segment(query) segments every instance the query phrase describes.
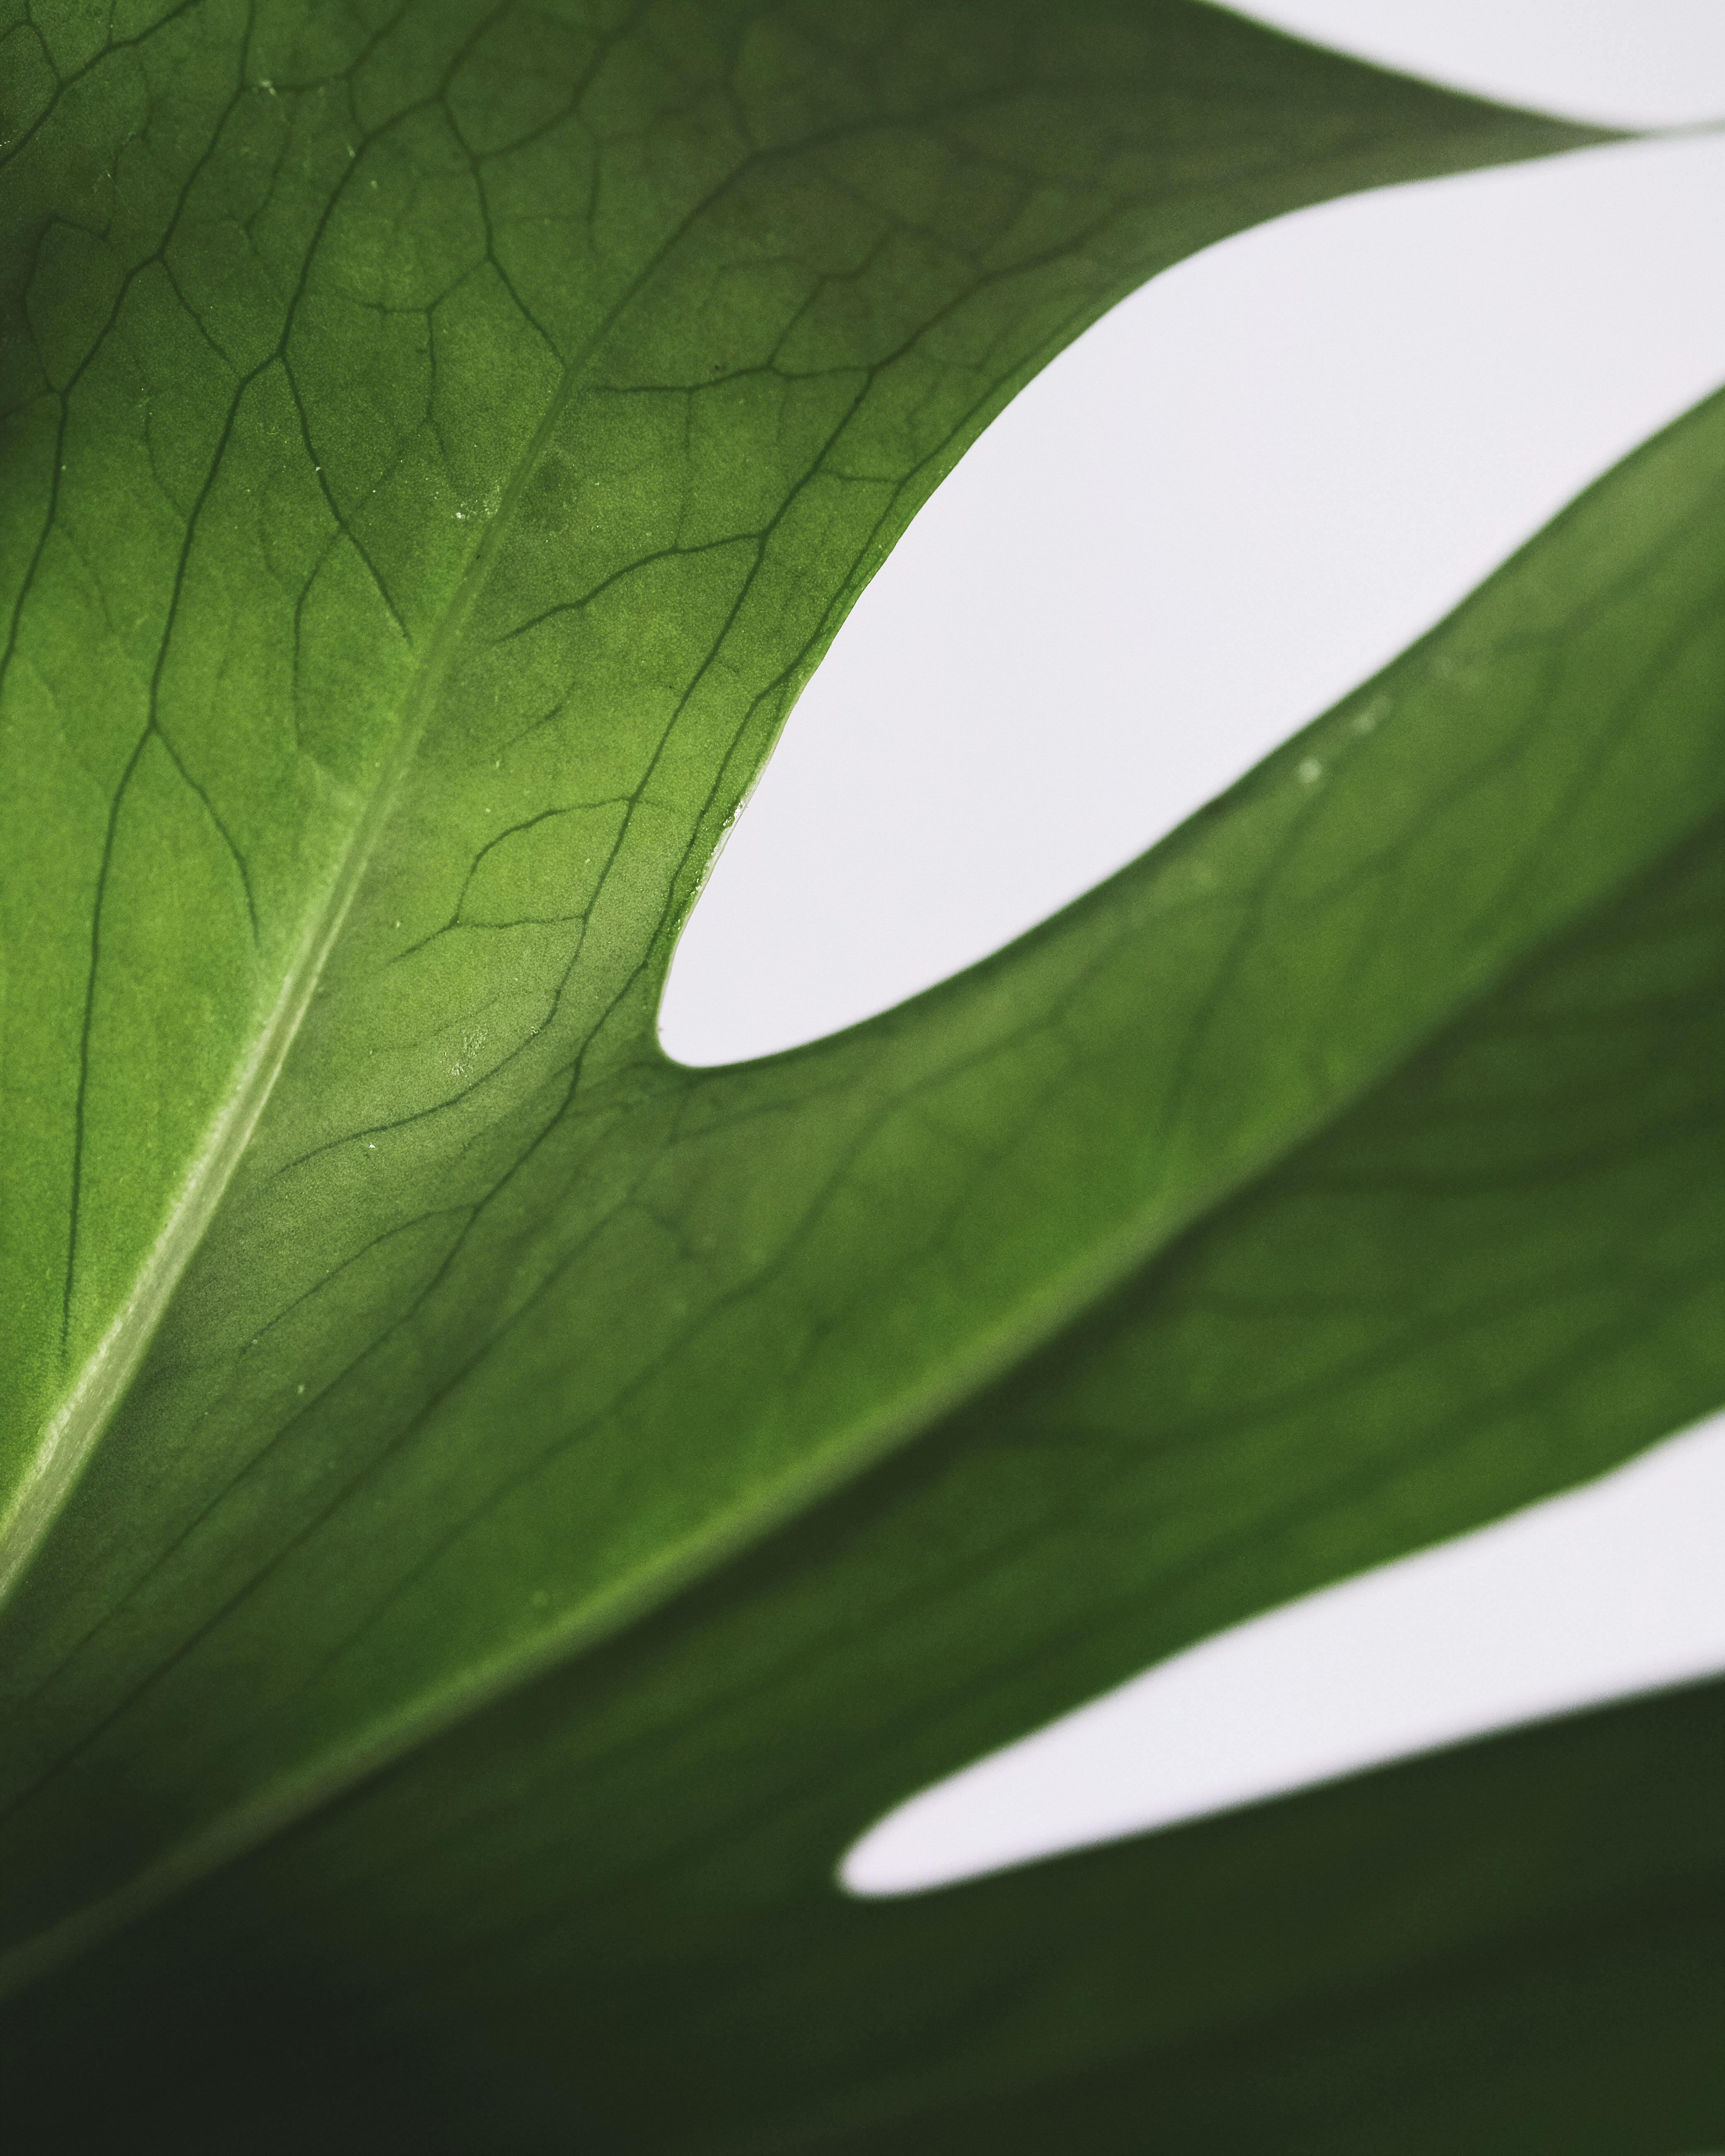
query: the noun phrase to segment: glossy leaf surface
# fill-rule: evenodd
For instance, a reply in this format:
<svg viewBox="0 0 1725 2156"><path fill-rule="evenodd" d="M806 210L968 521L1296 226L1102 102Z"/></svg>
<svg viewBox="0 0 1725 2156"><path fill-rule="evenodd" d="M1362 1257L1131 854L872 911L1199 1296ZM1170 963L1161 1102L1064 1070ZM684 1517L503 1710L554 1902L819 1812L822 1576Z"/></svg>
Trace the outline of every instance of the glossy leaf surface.
<svg viewBox="0 0 1725 2156"><path fill-rule="evenodd" d="M816 2130L1112 2062L1090 2104L1104 2147L1122 2061L1174 2041L1162 1993L1097 1975L1049 1987L1042 1886L997 1881L922 1910L859 1912L830 1887L843 1843L906 1788L1217 1625L1601 1469L1725 1395L1720 1117L1725 404L1707 405L1601 485L1445 626L1139 864L997 959L857 1031L762 1065L691 1073L657 1053L652 1018L676 927L797 687L913 507L1018 384L1124 290L1215 237L1341 190L1599 139L1373 73L1192 5L882 9L237 8L211 0L96 32L82 8L13 29L8 510L16 608L8 659L8 977L12 1486L4 1625L6 1940L35 2088L51 2088L85 2027L227 2030L235 1968L394 2029L452 2146L662 2146ZM1199 1833L1235 1881L1275 1870L1260 1966L1220 1974L1194 2028L1293 1999L1671 1894L1714 1862L1686 1824L1648 1875L1561 1862L1500 1907L1490 1842L1460 1828L1450 1928L1402 1918L1274 1975L1293 1917L1379 1797L1349 1790ZM1451 1779L1562 1791L1579 1851L1620 1817L1642 1722L1691 1758L1702 1694L1372 1783L1415 1811ZM1120 1951L1111 1886L1072 1968ZM1153 1897L1163 1844L1109 1863Z"/></svg>

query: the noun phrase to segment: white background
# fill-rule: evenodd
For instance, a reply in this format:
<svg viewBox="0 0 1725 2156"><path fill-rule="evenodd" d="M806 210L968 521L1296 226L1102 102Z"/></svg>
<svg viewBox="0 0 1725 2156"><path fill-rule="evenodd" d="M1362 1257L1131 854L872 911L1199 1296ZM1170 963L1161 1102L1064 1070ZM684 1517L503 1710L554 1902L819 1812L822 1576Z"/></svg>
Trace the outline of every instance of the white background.
<svg viewBox="0 0 1725 2156"><path fill-rule="evenodd" d="M1281 219L1176 268L1113 312L1029 387L941 489L859 603L802 701L684 937L660 1019L667 1051L695 1065L760 1055L855 1023L984 956L1122 865L1420 633L1588 481L1725 378L1725 137L1696 134L1369 195ZM1239 1629L905 1807L852 1855L845 1876L860 1892L901 1891L1224 1805L1530 1716L1725 1666L1725 1605L1714 1553L1725 1511L1725 1430L1698 1434L1585 1492ZM1316 0L1241 12L1476 90L1611 124L1671 129L1725 116L1725 0Z"/></svg>

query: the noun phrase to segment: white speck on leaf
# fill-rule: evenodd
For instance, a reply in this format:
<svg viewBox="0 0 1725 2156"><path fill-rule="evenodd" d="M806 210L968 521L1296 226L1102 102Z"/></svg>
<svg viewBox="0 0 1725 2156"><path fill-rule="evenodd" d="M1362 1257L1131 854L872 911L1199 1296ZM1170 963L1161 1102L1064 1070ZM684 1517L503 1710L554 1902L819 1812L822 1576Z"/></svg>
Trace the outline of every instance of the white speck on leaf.
<svg viewBox="0 0 1725 2156"><path fill-rule="evenodd" d="M1301 783L1309 785L1316 783L1322 777L1324 767L1322 762L1315 758L1307 758L1297 766L1297 775Z"/></svg>
<svg viewBox="0 0 1725 2156"><path fill-rule="evenodd" d="M1388 696L1375 696L1356 714L1351 722L1351 730L1355 735L1363 737L1370 734L1388 714L1391 707L1391 700Z"/></svg>

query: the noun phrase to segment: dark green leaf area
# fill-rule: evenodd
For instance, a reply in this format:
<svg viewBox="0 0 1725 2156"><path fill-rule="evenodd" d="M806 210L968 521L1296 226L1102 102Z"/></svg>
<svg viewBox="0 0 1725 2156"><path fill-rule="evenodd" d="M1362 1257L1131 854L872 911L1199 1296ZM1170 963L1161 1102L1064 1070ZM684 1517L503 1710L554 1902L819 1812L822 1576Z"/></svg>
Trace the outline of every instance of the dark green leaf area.
<svg viewBox="0 0 1725 2156"><path fill-rule="evenodd" d="M1124 1279L1132 1284L916 1456L963 1548L908 1665L953 1674L938 1763L911 1753L823 1830L821 1853L922 1776L1231 1617L1594 1472L1725 1396L1719 1351L1719 861L1725 640L1717 603L1725 402L1712 403L1614 474L1429 640L1136 867L999 959L866 1029L769 1064L702 1075L646 1060L576 1095L451 1250L419 1226L440 1267L407 1322L386 1322L393 1281L369 1244L330 1273L331 1351L318 1280L288 1295L302 1247L278 1239L277 1176L237 1188L187 1282L151 1368L14 1609L8 1657L18 1732L8 1758L17 1938L119 1890L118 1909L168 1891L553 1661L591 1645L932 1421ZM1006 1564L990 1600L1052 1630L975 1622L976 1564ZM334 1371L357 1303L379 1344ZM378 1138L341 1148L341 1174L359 1178ZM352 1234L333 1199L320 1228ZM999 1650L1001 1691L973 1657Z"/></svg>
<svg viewBox="0 0 1725 2156"><path fill-rule="evenodd" d="M188 1876L626 1619L848 1475L1014 1357L1589 893L1625 871L1713 783L1680 721L1625 841L1440 950L1424 996L1217 1086L1247 1016L1278 983L1254 925L1271 898L1323 910L1326 788L1280 771L1183 870L1173 857L953 994L807 1057L717 1076L669 1066L651 1027L675 928L797 686L913 508L1014 388L1123 291L1216 236L1349 187L1566 147L1594 136L1381 75L1193 5L1010 8L973 18L829 8L579 10L233 7L200 0L91 41L81 17L15 30L21 110L8 165L13 620L4 688L9 977L4 1293L25 1347L8 1364L23 1493L0 1552L13 1727L5 1755L23 1932L126 1884ZM1666 549L1696 568L1697 481L1656 506L1651 470L1626 490L1590 598ZM1678 712L1707 649L1661 613L1671 654L1627 643L1600 675ZM1533 571L1527 624L1485 629L1530 696L1549 658ZM1474 792L1501 753L1491 700L1436 771ZM1425 815L1417 755L1372 813L1400 830ZM1362 706L1335 740L1379 775ZM1411 742L1442 688L1407 677ZM1558 769L1535 748L1527 783L1543 803Z"/></svg>
<svg viewBox="0 0 1725 2156"><path fill-rule="evenodd" d="M684 2148L839 2152L1155 2152L1241 2156L1271 2147L1301 2156L1446 2156L1461 2148L1564 2156L1701 2149L1725 2128L1725 2082L1716 2035L1725 1992L1725 1840L1712 1800L1725 1764L1725 1701L1717 1686L1530 1732L1296 1799L889 1911L851 1952L874 1979L845 1999L845 2015L879 2017L855 2051L873 2051L877 2078L824 2105L826 2126L709 2135L698 2124L701 2097L689 2087ZM783 1937L760 1943L761 1991L695 2014L737 2046L750 2006L781 2009L797 1979L813 1991L819 1976ZM1073 2064L1043 2080L1051 2052Z"/></svg>
<svg viewBox="0 0 1725 2156"><path fill-rule="evenodd" d="M1725 1696L1717 1684L1527 1731L1238 1814L895 1905L846 1906L809 1888L720 1943L692 1933L680 1956L585 1957L562 1986L491 1987L428 2038L424 1984L380 2002L357 1923L301 1849L264 1895L204 1892L14 2010L10 2108L32 2151L95 2152L123 2128L152 2146L450 2156L496 2151L661 2152L679 2156L845 2156L845 2151L1166 2151L1166 2156L1450 2154L1599 2156L1703 2149L1725 2133L1717 2029L1725 1996L1725 1847L1716 1794L1725 1761ZM93 2012L111 2035L99 2072L83 2071L81 2031ZM212 1949L212 1902L221 1900L223 1947Z"/></svg>
<svg viewBox="0 0 1725 2156"><path fill-rule="evenodd" d="M341 1029L314 1028L263 1144L273 1167L379 1130L401 1133L360 1194L317 1183L304 1204L398 1241L398 1317L471 1209L542 1132L596 1034L642 1042L672 927L814 655L919 500L1014 388L1111 300L1164 264L1245 223L1359 183L1547 151L1590 137L1329 60L1190 4L995 10L984 38L966 20L824 7L493 8L474 0L306 6L197 0L102 25L80 6L21 15L8 31L0 374L8 483L0 519L5 711L0 842L8 862L7 1206L0 1287L22 1337L0 1408L26 1555L100 1434L228 1179L326 964Z"/></svg>

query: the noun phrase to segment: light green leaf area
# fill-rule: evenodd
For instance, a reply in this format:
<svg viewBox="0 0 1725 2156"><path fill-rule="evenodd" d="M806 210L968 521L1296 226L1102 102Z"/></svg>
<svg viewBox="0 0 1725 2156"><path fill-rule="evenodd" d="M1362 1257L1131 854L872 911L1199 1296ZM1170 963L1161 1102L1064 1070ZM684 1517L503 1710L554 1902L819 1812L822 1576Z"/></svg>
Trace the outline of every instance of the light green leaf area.
<svg viewBox="0 0 1725 2156"><path fill-rule="evenodd" d="M1048 2148L1069 2099L1092 2145L1130 2147L1153 2086L1175 2147L1382 2147L1417 2059L1507 2014L1571 2032L1453 2092L1450 2146L1604 2149L1626 2060L1656 2061L1673 2146L1718 2132L1696 2093L1690 1918L1722 1858L1691 1802L1712 1694L1632 1708L916 1906L861 1910L831 1887L845 1842L908 1789L1216 1625L1592 1474L1724 1398L1725 401L1706 404L1604 481L1430 637L1137 865L997 958L853 1033L752 1066L691 1072L659 1053L653 1019L675 932L799 685L913 509L1019 385L1124 291L1226 233L1339 192L1601 140L1322 55L1200 5L400 8L202 4L18 12L6 38L4 955L8 1523L0 1547L0 1905L29 2091L63 2106L90 2031L177 2117L177 2145L260 2146L253 2095L293 2057L401 2046L385 2123L300 2122L284 2144L465 2149L865 2144ZM1358 2118L1313 2107L1326 2072L1346 2080Z"/></svg>

